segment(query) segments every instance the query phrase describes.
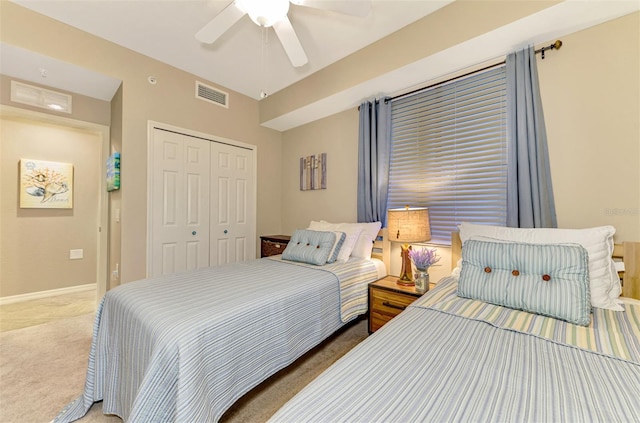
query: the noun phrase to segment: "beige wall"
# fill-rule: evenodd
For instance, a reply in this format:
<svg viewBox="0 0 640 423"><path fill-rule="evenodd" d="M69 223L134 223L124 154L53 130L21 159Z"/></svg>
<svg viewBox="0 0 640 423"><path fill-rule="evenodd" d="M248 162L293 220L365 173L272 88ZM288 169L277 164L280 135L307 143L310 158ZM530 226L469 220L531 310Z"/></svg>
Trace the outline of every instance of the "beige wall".
<svg viewBox="0 0 640 423"><path fill-rule="evenodd" d="M0 168L2 184L2 198L0 214L1 249L0 262L0 297L4 297L81 285L96 283L99 193L102 134L25 119L2 116L0 123ZM22 158L70 163L74 164L74 200L73 209L23 209L19 208L18 193L19 179L18 164ZM69 260L69 249L83 249L84 259Z"/></svg>
<svg viewBox="0 0 640 423"><path fill-rule="evenodd" d="M564 45L561 50L548 52L543 61L538 54L538 69L548 135L559 227L574 228L611 224L617 228L616 241L640 239L640 88L639 84L640 36L640 13L636 13L562 38ZM331 221L356 221L357 154L358 112L354 109L287 131L283 135L283 196L286 206L283 210L283 228L286 234L307 225L310 220L322 218ZM328 155L328 188L324 191L300 192L297 183L298 161L300 156L326 151ZM432 270L432 278L437 278L449 272L449 250L441 247L442 265ZM393 249L391 275L400 272L399 250Z"/></svg>
<svg viewBox="0 0 640 423"><path fill-rule="evenodd" d="M110 289L120 284L121 280L121 271L120 267L121 259L121 219L122 197L121 190L115 190L108 193L108 228L109 232L108 255L108 262L107 289ZM123 123L122 108L122 87L120 87L114 96L111 102L111 112L110 143L109 154L122 151L122 127Z"/></svg>
<svg viewBox="0 0 640 423"><path fill-rule="evenodd" d="M355 203L357 184L358 122L358 112L355 108L283 133L282 171L283 175L283 206L282 215L283 229L286 234L291 234L295 229L308 226L310 220L324 220L338 222L355 222L357 217ZM327 152L327 189L300 191L299 184L300 157Z"/></svg>
<svg viewBox="0 0 640 423"><path fill-rule="evenodd" d="M560 227L575 228L611 224L617 228L616 241L640 241L640 13L636 13L563 37L561 50L547 54L545 60L537 60L548 138L558 222Z"/></svg>
<svg viewBox="0 0 640 423"><path fill-rule="evenodd" d="M281 133L258 125L258 101L223 88L230 93L230 105L228 109L196 99L193 94L196 78L192 75L30 11L10 2L3 2L0 18L0 33L2 41L98 72L123 81L121 96L121 143L122 165L120 201L121 213L120 233L121 241L121 281L125 282L146 277L147 210L147 121L152 120L258 146L257 168L258 178L257 218L256 229L258 234L280 232L281 196ZM146 81L149 76L155 76L158 84L152 85ZM216 85L210 81L202 81L210 85Z"/></svg>

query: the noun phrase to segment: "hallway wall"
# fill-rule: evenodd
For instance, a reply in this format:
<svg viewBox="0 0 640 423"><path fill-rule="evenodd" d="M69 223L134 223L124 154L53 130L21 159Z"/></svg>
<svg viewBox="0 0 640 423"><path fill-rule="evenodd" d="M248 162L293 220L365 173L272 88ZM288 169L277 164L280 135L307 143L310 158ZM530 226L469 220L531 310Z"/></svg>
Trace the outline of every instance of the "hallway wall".
<svg viewBox="0 0 640 423"><path fill-rule="evenodd" d="M1 182L0 223L0 298L96 283L98 253L99 197L102 138L100 133L83 130L16 117L3 116L0 122L0 176ZM19 159L30 159L69 163L74 164L73 209L22 209L19 205ZM83 249L83 259L70 260L68 252L72 249Z"/></svg>

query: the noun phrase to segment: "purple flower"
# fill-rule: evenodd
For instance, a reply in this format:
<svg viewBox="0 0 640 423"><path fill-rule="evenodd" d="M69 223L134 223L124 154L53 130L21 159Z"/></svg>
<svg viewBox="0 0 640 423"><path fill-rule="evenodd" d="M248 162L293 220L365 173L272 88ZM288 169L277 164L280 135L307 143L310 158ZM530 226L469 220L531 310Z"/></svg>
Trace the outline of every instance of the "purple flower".
<svg viewBox="0 0 640 423"><path fill-rule="evenodd" d="M419 250L415 249L409 250L409 255L416 268L422 270L426 270L430 266L438 262L442 258L437 255L437 249L431 249L423 248Z"/></svg>

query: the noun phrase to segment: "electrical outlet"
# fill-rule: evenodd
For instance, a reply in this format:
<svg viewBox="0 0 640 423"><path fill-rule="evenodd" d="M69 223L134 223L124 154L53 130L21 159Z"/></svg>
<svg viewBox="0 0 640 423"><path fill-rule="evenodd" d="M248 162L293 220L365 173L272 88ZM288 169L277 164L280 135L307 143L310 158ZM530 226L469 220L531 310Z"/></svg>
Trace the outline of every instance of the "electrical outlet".
<svg viewBox="0 0 640 423"><path fill-rule="evenodd" d="M83 257L83 249L74 249L69 251L69 259L73 260L78 259L82 259Z"/></svg>

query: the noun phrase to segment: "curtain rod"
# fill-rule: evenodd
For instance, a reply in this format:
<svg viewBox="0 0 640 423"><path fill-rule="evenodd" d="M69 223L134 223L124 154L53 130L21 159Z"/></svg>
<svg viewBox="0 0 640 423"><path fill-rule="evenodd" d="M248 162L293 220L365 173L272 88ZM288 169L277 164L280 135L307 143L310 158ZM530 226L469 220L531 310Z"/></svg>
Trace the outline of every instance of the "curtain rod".
<svg viewBox="0 0 640 423"><path fill-rule="evenodd" d="M557 40L552 44L548 46L544 47L543 47L537 50L535 50L535 53L541 53L541 59L545 59L545 51L548 50L558 49L562 46L562 42L561 40Z"/></svg>
<svg viewBox="0 0 640 423"><path fill-rule="evenodd" d="M506 59L501 61L470 72L457 76L423 87L414 90L406 93L395 96L385 99L385 102L398 99L429 89L451 82L458 79L462 78L499 66L506 64ZM541 53L541 58L544 59L545 57L545 51L548 50L559 49L562 45L562 41L556 40L553 44L541 48L534 51L535 54Z"/></svg>

